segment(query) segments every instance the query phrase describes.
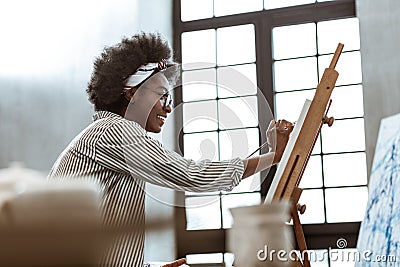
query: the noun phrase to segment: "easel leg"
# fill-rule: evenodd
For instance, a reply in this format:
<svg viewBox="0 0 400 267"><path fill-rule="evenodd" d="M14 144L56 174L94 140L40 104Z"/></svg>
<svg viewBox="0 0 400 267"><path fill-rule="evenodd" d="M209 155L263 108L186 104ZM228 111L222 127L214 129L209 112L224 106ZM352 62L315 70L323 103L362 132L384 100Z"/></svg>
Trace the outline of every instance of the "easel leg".
<svg viewBox="0 0 400 267"><path fill-rule="evenodd" d="M302 256L303 264L304 267L311 267L307 251L307 247L303 230L299 217L298 212L296 205L294 205L292 209L293 226L294 228L295 238L299 249Z"/></svg>

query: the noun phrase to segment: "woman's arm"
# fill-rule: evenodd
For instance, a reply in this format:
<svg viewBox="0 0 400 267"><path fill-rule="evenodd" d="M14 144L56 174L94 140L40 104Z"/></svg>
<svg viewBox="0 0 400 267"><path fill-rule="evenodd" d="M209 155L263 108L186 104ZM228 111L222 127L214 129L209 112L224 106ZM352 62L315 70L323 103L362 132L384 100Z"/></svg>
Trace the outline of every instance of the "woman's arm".
<svg viewBox="0 0 400 267"><path fill-rule="evenodd" d="M241 181L244 170L244 165L242 159L238 158L222 161L215 161L205 160L198 162L183 157L176 152L165 149L160 142L148 136L144 129L138 126L136 123L125 120L110 126L96 144L96 159L98 163L109 169L132 176L132 179L139 179L157 185L170 188L181 191L201 192L230 191Z"/></svg>

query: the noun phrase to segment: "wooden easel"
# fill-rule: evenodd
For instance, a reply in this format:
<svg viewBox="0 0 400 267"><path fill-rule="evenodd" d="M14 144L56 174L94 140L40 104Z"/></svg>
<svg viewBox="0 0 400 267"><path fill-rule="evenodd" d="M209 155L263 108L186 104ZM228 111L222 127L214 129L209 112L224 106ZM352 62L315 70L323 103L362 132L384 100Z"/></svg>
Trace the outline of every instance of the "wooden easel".
<svg viewBox="0 0 400 267"><path fill-rule="evenodd" d="M323 124L333 125L334 118L328 118L327 113L329 109L331 94L339 75L335 68L344 45L339 43L329 67L325 69L324 73L318 86L298 136L288 160L275 192L274 191L273 200L289 199L293 204L291 212L296 242L300 252L304 255L302 264L299 260L293 262L293 266L299 266L310 267L309 259L306 251L307 247L302 226L299 217L299 213L302 214L305 212L305 205L298 204L302 191L298 186L310 157L315 144L321 130Z"/></svg>

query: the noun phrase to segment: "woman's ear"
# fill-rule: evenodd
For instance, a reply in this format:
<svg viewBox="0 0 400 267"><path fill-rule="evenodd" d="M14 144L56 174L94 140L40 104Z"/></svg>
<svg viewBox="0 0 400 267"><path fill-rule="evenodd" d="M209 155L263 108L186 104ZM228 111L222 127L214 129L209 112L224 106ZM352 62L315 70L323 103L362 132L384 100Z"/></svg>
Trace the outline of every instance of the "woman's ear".
<svg viewBox="0 0 400 267"><path fill-rule="evenodd" d="M126 88L124 91L124 96L126 100L130 101L136 92L137 90L137 88L135 87L132 88L127 90Z"/></svg>

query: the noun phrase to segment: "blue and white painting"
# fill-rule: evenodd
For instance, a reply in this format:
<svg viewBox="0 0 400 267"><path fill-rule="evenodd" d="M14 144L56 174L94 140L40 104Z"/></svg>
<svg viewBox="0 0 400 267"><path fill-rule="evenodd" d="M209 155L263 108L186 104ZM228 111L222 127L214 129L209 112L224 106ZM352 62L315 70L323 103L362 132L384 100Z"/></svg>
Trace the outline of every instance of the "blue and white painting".
<svg viewBox="0 0 400 267"><path fill-rule="evenodd" d="M369 184L369 196L365 216L360 229L357 247L361 257L356 266L369 266L373 267L388 266L400 266L400 114L383 119L381 123L371 173Z"/></svg>

